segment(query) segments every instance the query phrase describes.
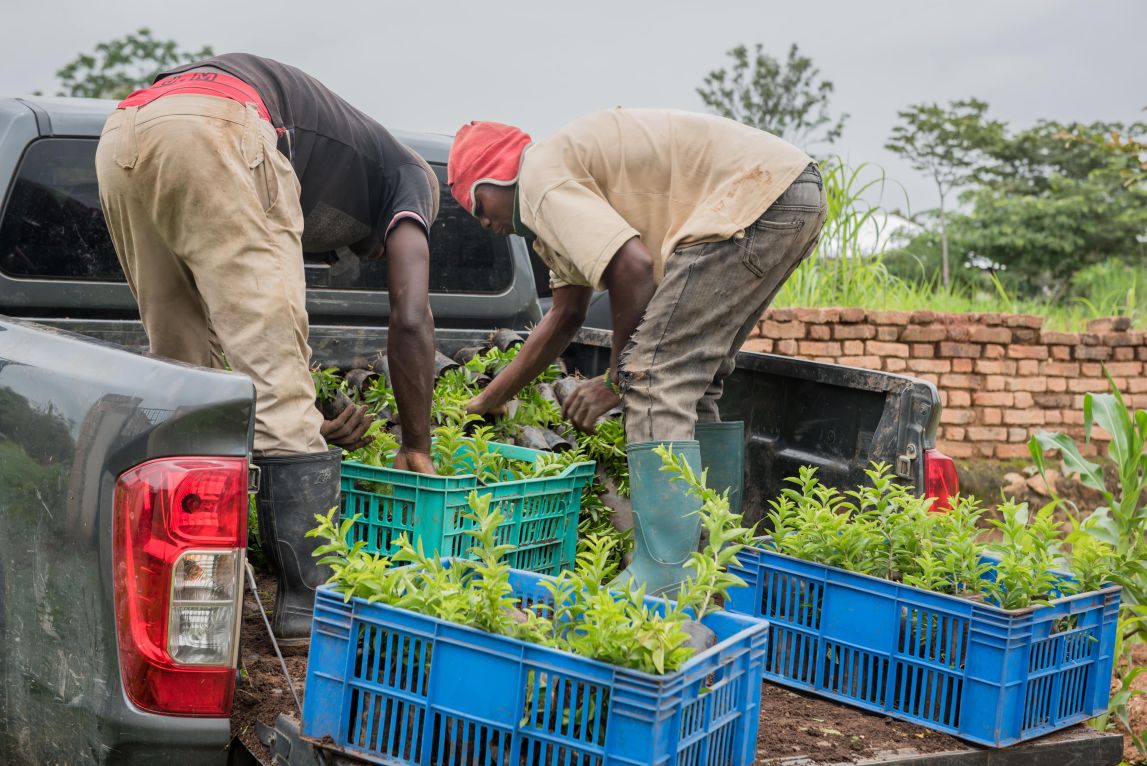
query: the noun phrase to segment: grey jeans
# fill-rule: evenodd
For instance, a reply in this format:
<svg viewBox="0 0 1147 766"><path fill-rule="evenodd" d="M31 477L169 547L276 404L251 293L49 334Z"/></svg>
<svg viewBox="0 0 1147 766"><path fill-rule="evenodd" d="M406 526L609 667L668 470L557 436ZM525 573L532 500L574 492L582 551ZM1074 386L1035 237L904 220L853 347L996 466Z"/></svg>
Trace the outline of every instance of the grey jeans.
<svg viewBox="0 0 1147 766"><path fill-rule="evenodd" d="M622 392L628 442L693 440L695 423L719 421L718 403L725 379L735 368L735 355L785 280L816 245L826 214L826 200L821 176L815 164L811 164L741 237L723 241L682 247L667 260L665 276L654 294L639 325L619 359L619 381Z"/></svg>

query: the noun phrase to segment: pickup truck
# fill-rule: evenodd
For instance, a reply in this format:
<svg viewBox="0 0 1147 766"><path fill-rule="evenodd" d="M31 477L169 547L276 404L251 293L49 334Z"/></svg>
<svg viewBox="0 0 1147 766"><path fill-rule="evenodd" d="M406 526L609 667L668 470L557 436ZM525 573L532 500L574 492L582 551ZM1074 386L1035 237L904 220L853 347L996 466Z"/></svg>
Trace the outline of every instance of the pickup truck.
<svg viewBox="0 0 1147 766"><path fill-rule="evenodd" d="M150 357L131 293L125 284L100 213L93 159L97 138L112 102L71 99L0 99L0 485L0 748L7 763L219 764L228 762L230 698L234 685L254 394L248 378ZM954 490L952 463L933 449L941 403L933 385L909 377L743 352L720 405L725 418L747 421L745 514L755 522L784 477L811 463L830 484L856 485L871 460L888 461L900 479L936 496ZM433 166L443 185L441 213L431 232L431 298L438 343L447 354L503 326L526 329L540 318L544 280L524 240L485 233L444 191L449 136L397 134ZM386 347L386 268L341 251L305 256L314 360L346 368ZM609 332L585 329L566 353L568 365L589 375L601 373L608 360ZM190 554L212 565L211 601L191 587L180 567Z"/></svg>

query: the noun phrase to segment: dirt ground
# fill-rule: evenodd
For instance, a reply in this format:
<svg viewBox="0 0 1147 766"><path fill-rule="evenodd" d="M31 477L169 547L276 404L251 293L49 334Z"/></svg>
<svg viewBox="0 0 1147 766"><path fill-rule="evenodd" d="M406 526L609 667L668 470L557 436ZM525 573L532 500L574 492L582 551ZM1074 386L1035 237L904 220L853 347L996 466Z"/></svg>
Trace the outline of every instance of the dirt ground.
<svg viewBox="0 0 1147 766"><path fill-rule="evenodd" d="M255 727L256 720L272 726L279 713L286 713L301 720L301 711L297 710L293 697L269 638L255 599L249 588L245 588L243 616L240 639L239 674L231 723L233 737L238 737L251 752L262 760L269 761L269 752L256 736ZM283 649L284 660L301 701L303 695L307 663L307 648ZM276 585L274 578L257 572L258 597L270 617Z"/></svg>
<svg viewBox="0 0 1147 766"><path fill-rule="evenodd" d="M1132 683L1132 687L1143 693L1131 698L1128 704L1130 722L1132 731L1143 732L1147 729L1147 673L1137 677ZM1147 754L1140 753L1130 736L1124 731L1125 746L1124 751L1124 757L1127 762L1139 766L1147 763ZM1132 652L1134 666L1140 666L1147 665L1147 646L1140 645L1133 648ZM1119 682L1113 681L1112 689L1113 693L1120 687Z"/></svg>

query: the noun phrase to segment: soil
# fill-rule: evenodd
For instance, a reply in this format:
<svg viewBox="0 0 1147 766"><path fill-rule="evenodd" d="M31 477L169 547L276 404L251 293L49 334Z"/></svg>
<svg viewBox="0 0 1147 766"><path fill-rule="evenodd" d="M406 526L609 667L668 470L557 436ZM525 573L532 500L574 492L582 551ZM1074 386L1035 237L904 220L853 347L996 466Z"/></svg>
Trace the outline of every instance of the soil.
<svg viewBox="0 0 1147 766"><path fill-rule="evenodd" d="M257 739L255 721L272 726L281 712L301 720L301 712L297 709L289 686L285 678L256 602L256 595L270 618L276 587L274 576L256 571L257 594L251 593L249 586L245 588L239 657L239 674L231 719L232 736L237 738L260 760L270 763L270 751ZM282 648L283 657L300 701L303 697L307 663L307 648Z"/></svg>

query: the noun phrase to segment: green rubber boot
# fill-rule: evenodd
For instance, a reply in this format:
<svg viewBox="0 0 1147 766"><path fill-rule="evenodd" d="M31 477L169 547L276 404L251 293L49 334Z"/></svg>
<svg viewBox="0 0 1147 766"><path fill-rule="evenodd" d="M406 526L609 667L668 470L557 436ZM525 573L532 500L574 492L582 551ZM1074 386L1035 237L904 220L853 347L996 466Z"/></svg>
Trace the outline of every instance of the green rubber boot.
<svg viewBox="0 0 1147 766"><path fill-rule="evenodd" d="M739 421L698 423L695 428L695 437L700 446L701 465L707 472L706 483L708 487L719 492L728 490L729 506L731 511L737 514L741 513L744 477L744 421Z"/></svg>
<svg viewBox="0 0 1147 766"><path fill-rule="evenodd" d="M684 483L672 480L673 474L662 470L662 459L652 451L663 442L642 442L627 446L635 544L632 563L621 573L616 582L635 581L646 586L646 595L674 598L682 582L691 574L684 566L697 547L701 531L700 500L692 495ZM665 441L675 454L683 455L690 466L699 474L701 461L698 441Z"/></svg>

